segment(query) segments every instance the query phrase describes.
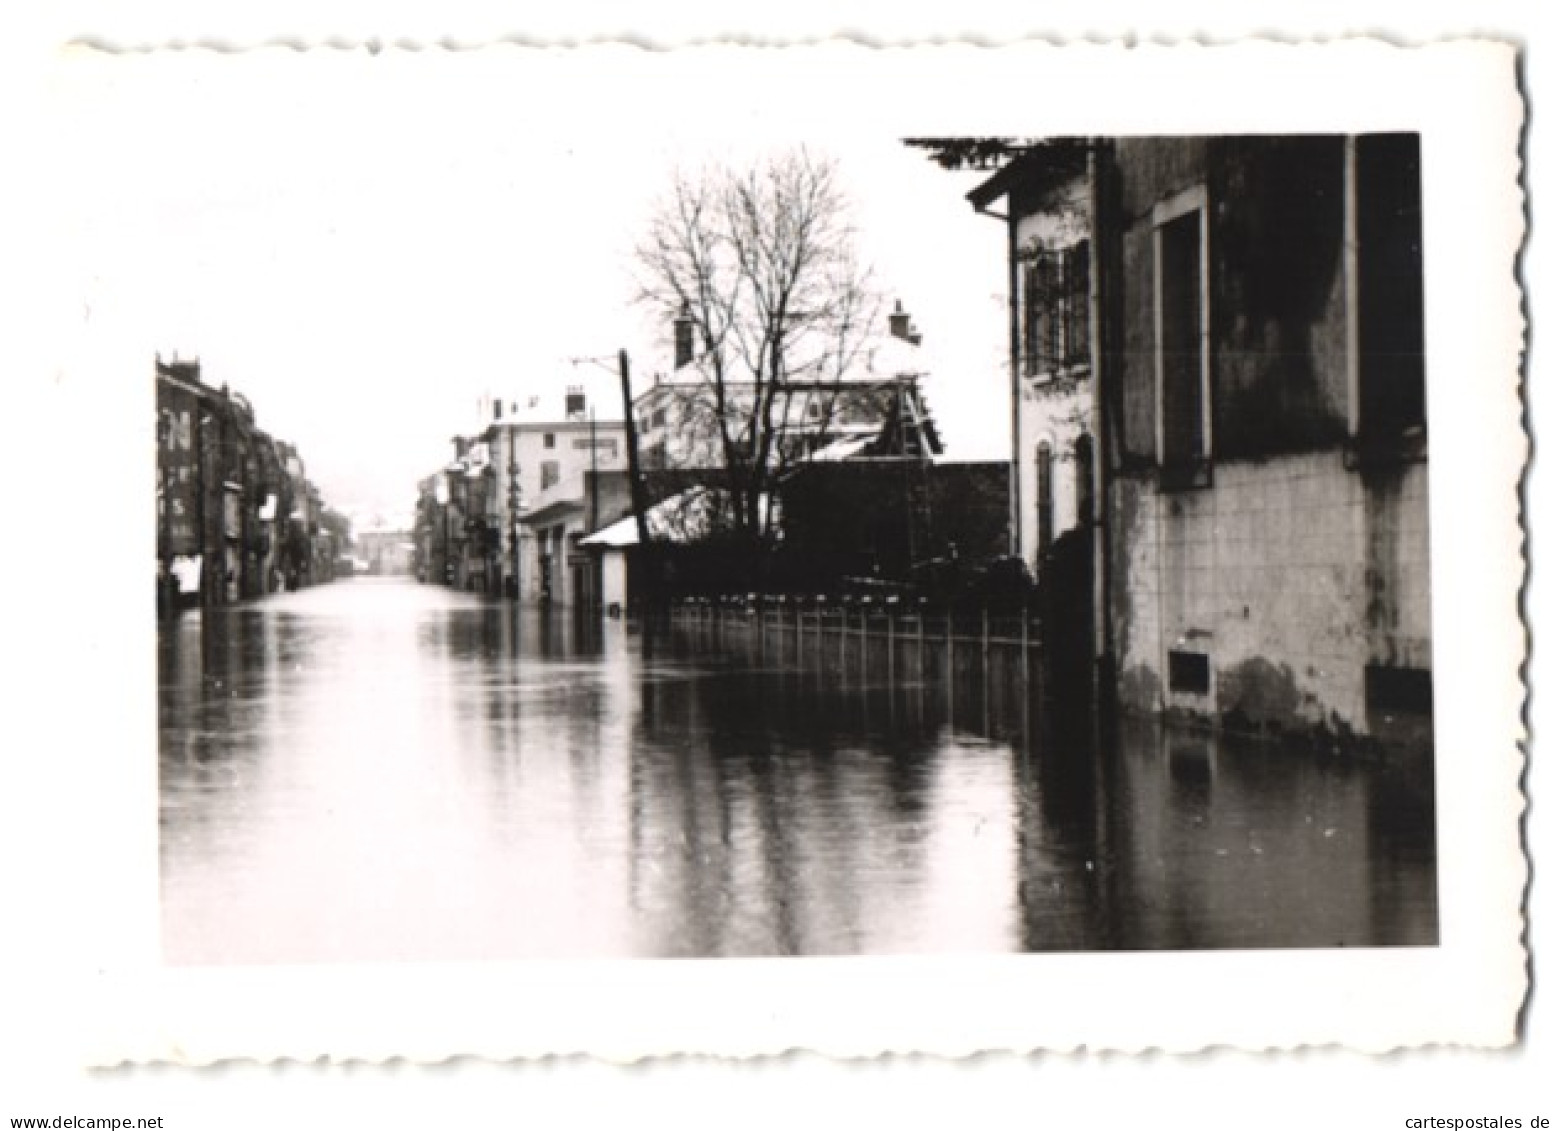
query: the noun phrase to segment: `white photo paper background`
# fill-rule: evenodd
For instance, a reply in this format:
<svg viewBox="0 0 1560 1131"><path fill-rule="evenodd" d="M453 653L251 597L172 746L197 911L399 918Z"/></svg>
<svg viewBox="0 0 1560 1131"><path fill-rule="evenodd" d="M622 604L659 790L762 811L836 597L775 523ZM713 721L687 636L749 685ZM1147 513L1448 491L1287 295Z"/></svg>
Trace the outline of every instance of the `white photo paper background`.
<svg viewBox="0 0 1560 1131"><path fill-rule="evenodd" d="M1528 871L1519 840L1524 634L1516 613L1522 549L1516 486L1528 450L1517 395L1523 324L1515 264L1525 225L1517 182L1523 111L1510 47L1469 42L1405 49L1367 40L1320 45L931 47L875 49L841 42L779 49L715 45L660 52L628 46L406 50L63 51L52 67L43 117L58 140L41 224L59 250L42 282L60 296L55 389L94 458L61 486L91 510L109 548L80 568L104 596L82 664L105 679L91 711L54 688L50 763L29 774L37 820L65 811L92 846L57 866L46 909L76 929L31 988L72 1021L56 1035L89 1063L328 1057L429 1062L466 1054L503 1059L583 1052L615 1060L689 1051L743 1056L806 1049L836 1057L895 1052L1341 1047L1374 1052L1430 1044L1509 1044L1526 990L1522 897ZM256 400L301 422L357 397L381 434L322 458L341 464L431 441L423 421L375 415L374 392L424 381L440 414L466 403L458 374L613 348L635 331L619 310L620 265L581 254L628 236L673 155L731 155L797 142L883 159L853 167L863 186L923 157L898 145L903 137L1340 133L1409 131L1421 135L1430 485L1439 945L1420 947L991 955L977 945L936 955L728 959L569 959L188 966L165 961L159 896L155 629L142 561L152 561L152 358L181 346L157 299L195 270L222 284L197 312L211 325L252 327L230 370L353 373L339 384L300 379ZM878 236L879 264L916 286L981 260L991 288L948 298L947 316L984 325L985 356L939 359L982 370L983 388L943 393L949 445L976 450L1005 429L1005 322L1001 228L988 221L983 243L929 216L922 242ZM460 301L427 313L437 332L374 322L369 302L308 271L321 198L362 219L351 253L375 264L387 300L399 274L429 273L459 282ZM555 269L529 311L485 307L484 225L504 195L521 209L564 216L529 251ZM260 212L288 214L300 222L274 254L278 276L233 277L218 259ZM265 329L280 273L312 291L317 321ZM453 134L436 158L463 168L424 168L411 148L390 166L340 157ZM949 177L942 208L965 212L965 181ZM299 198L256 199L254 184L292 186ZM464 178L470 197L454 200L433 190Z"/></svg>

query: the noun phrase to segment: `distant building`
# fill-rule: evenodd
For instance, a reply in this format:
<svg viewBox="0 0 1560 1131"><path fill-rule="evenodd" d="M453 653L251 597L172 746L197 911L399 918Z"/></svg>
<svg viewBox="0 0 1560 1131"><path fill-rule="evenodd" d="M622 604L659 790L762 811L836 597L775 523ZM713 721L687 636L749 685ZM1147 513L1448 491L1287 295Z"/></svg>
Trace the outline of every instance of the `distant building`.
<svg viewBox="0 0 1560 1131"><path fill-rule="evenodd" d="M353 548L356 568L372 576L403 576L413 573L415 544L412 525L380 520L356 527L353 532Z"/></svg>
<svg viewBox="0 0 1560 1131"><path fill-rule="evenodd" d="M333 533L319 524L324 509L317 489L309 482L296 450L257 427L254 409L240 393L203 384L199 360L155 360L157 425L159 602L164 609L192 603L226 604L330 578L335 547Z"/></svg>
<svg viewBox="0 0 1560 1131"><path fill-rule="evenodd" d="M767 457L772 467L781 468L816 460L830 461L866 455L876 444L878 453L929 457L941 453L942 443L920 388L925 366L918 349L922 337L901 309L890 318L890 334L840 375L802 367L773 386L772 419L776 421L774 444ZM636 396L634 408L643 462L647 473L667 469L713 469L725 467L731 459L755 459L752 419L760 390L756 382L729 375L718 381L680 324L676 331L675 369ZM885 439L892 443L893 453L883 451Z"/></svg>
<svg viewBox="0 0 1560 1131"><path fill-rule="evenodd" d="M596 403L578 386L556 394L484 399L481 405L482 429L468 437L456 437L452 463L420 484L415 557L419 575L463 589L563 605L599 604L597 564L578 548L581 537L625 514L628 508L626 436L620 410L609 401Z"/></svg>

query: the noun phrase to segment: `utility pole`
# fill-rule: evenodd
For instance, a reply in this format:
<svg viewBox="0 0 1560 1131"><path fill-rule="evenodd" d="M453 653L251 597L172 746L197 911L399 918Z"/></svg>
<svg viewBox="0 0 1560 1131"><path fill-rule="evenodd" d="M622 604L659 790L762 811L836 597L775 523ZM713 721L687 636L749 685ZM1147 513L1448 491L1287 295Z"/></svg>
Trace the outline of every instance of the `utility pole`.
<svg viewBox="0 0 1560 1131"><path fill-rule="evenodd" d="M588 407L590 459L590 500L588 530L592 533L596 531L599 521L599 481L596 418L593 400Z"/></svg>
<svg viewBox="0 0 1560 1131"><path fill-rule="evenodd" d="M618 351L619 372L625 418L631 501L635 519L638 542L642 553L647 553L650 542L646 516L646 508L640 464L636 421L634 412L630 378L629 357L626 348Z"/></svg>

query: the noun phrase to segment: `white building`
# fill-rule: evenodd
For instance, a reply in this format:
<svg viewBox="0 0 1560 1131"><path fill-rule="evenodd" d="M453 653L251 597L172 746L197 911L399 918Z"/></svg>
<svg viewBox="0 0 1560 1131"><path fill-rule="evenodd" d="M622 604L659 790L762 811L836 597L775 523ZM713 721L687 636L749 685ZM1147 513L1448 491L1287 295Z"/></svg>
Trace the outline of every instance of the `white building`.
<svg viewBox="0 0 1560 1131"><path fill-rule="evenodd" d="M823 361L797 363L783 380L763 385L735 374L716 375L708 357L695 356L683 322L677 328L676 369L636 396L634 410L643 468L649 474L664 470L717 470L746 464L761 458L772 473L806 463L881 455L929 457L939 454L943 447L920 388L925 369L919 346L921 338L904 311L896 309L889 321L889 334L862 352L840 373ZM767 426L760 397L770 397Z"/></svg>
<svg viewBox="0 0 1560 1131"><path fill-rule="evenodd" d="M523 600L563 604L594 603L600 590L587 555L578 550L578 539L622 515L626 497L626 435L619 401L614 397L590 398L581 387L570 387L562 394L531 394L509 399L485 397L480 408L487 425L481 437L492 488L487 497L488 520L498 532L497 592L518 593Z"/></svg>
<svg viewBox="0 0 1560 1131"><path fill-rule="evenodd" d="M1059 536L1089 522L1094 478L1092 425L1095 408L1091 348L1090 235L1092 223L1092 189L1083 147L1057 145L1036 151L1015 162L969 195L978 209L987 210L999 200L1009 231L1011 297L1013 478L1011 483L1013 549L1038 576L1044 571L1048 551Z"/></svg>

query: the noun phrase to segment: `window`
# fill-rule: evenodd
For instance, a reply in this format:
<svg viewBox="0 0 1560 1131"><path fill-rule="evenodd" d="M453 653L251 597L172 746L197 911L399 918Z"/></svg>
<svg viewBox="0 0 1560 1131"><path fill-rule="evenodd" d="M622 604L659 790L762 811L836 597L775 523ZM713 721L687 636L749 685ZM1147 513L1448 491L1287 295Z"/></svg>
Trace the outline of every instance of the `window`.
<svg viewBox="0 0 1560 1131"><path fill-rule="evenodd" d="M588 451L593 448L607 458L617 458L617 439L597 439L593 441L587 438L577 438L572 441L572 449L579 451Z"/></svg>
<svg viewBox="0 0 1560 1131"><path fill-rule="evenodd" d="M1093 442L1090 435L1084 434L1078 437L1074 446L1076 500L1076 521L1078 526L1086 531L1093 529L1095 502L1093 457Z"/></svg>
<svg viewBox="0 0 1560 1131"><path fill-rule="evenodd" d="M1168 666L1169 686L1173 693L1197 695L1209 695L1211 688L1211 676L1209 658L1206 654L1172 649L1168 654Z"/></svg>
<svg viewBox="0 0 1560 1131"><path fill-rule="evenodd" d="M1089 243L1085 240L1064 249L1039 249L1027 260L1022 273L1023 315L1022 342L1024 375L1035 378L1050 378L1090 364Z"/></svg>
<svg viewBox="0 0 1560 1131"><path fill-rule="evenodd" d="M1051 445L1047 442L1042 442L1037 446L1035 463L1036 515L1036 567L1043 566L1046 554L1052 542L1054 526L1052 492L1053 455Z"/></svg>
<svg viewBox="0 0 1560 1131"><path fill-rule="evenodd" d="M546 460L541 463L540 469L541 473L541 490L546 490L559 482L559 463L555 460Z"/></svg>
<svg viewBox="0 0 1560 1131"><path fill-rule="evenodd" d="M556 446L556 433L548 432L543 435L543 444L545 449L554 449Z"/></svg>
<svg viewBox="0 0 1560 1131"><path fill-rule="evenodd" d="M1357 436L1362 454L1384 458L1422 455L1426 416L1425 391L1423 265L1419 141L1417 134L1378 134L1351 138L1352 198L1355 244Z"/></svg>
<svg viewBox="0 0 1560 1131"><path fill-rule="evenodd" d="M1366 666L1364 673L1367 710L1428 715L1433 714L1433 683L1431 671L1423 668L1397 667L1371 664Z"/></svg>
<svg viewBox="0 0 1560 1131"><path fill-rule="evenodd" d="M1158 451L1163 488L1205 486L1210 482L1211 428L1209 381L1205 192L1200 186L1157 206L1154 215L1155 364L1158 418Z"/></svg>

